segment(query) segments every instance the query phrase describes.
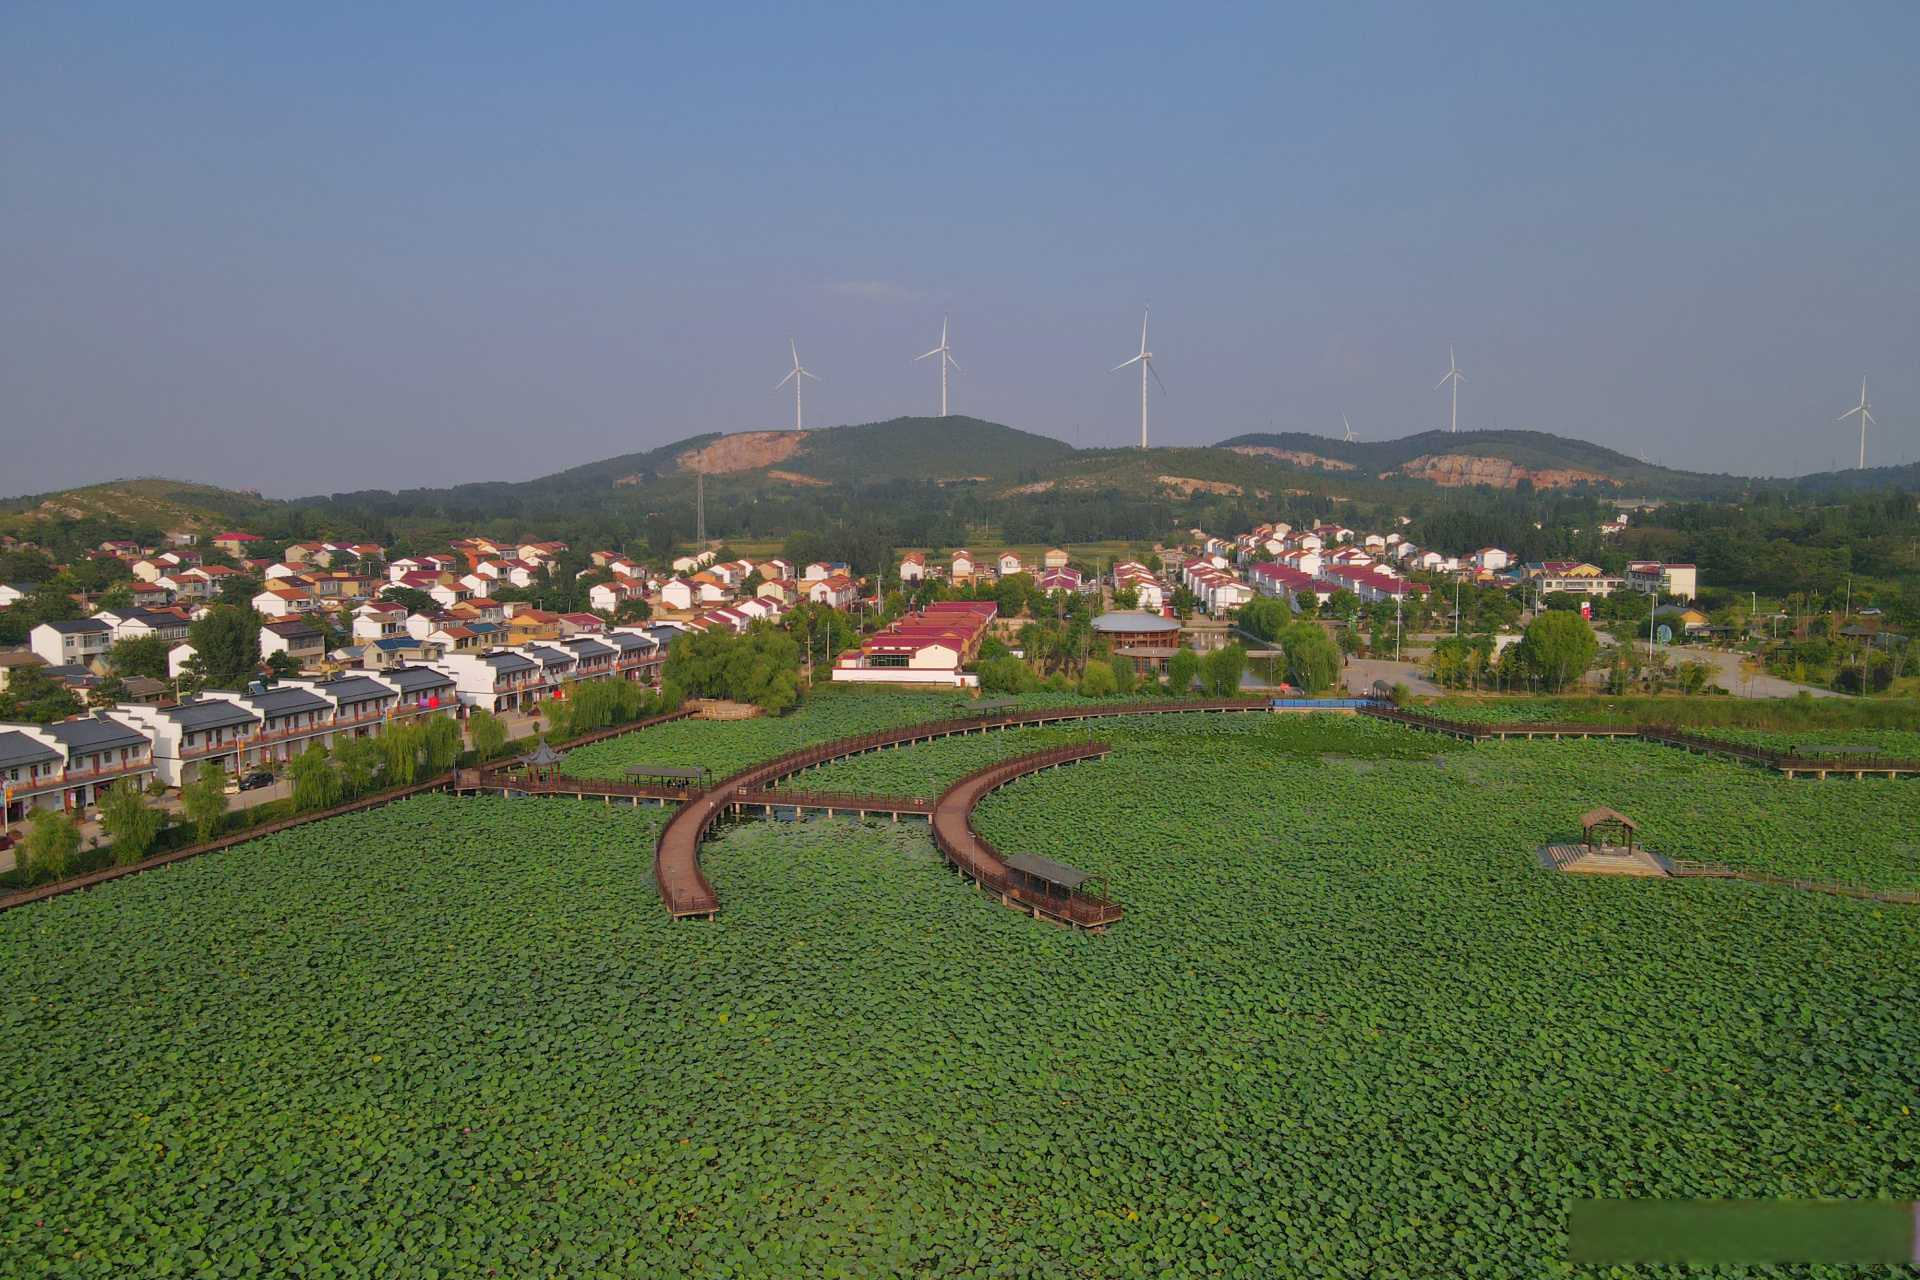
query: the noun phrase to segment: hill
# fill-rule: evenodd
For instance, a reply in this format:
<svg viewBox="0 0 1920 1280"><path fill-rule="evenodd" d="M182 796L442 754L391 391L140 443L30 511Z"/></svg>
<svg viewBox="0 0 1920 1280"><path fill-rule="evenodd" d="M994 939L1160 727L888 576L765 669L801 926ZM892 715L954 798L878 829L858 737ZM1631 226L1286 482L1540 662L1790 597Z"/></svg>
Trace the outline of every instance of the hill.
<svg viewBox="0 0 1920 1280"><path fill-rule="evenodd" d="M1700 496L1743 488L1746 482L1736 477L1679 471L1647 463L1585 441L1532 431L1432 431L1387 441L1343 441L1306 433L1246 434L1220 442L1218 448L1263 457L1307 471L1355 478L1426 481L1447 488L1485 484L1497 488L1513 488L1523 480L1538 488L1557 488L1584 483L1617 485L1637 496Z"/></svg>
<svg viewBox="0 0 1920 1280"><path fill-rule="evenodd" d="M266 510L270 504L258 496L196 483L156 477L114 481L46 494L31 495L0 501L0 525L29 530L35 522L49 520L96 521L153 529L215 533Z"/></svg>
<svg viewBox="0 0 1920 1280"><path fill-rule="evenodd" d="M1807 475L1781 482L1784 486L1817 494L1829 494L1875 490L1903 490L1909 492L1920 490L1920 462L1897 466L1842 470Z"/></svg>

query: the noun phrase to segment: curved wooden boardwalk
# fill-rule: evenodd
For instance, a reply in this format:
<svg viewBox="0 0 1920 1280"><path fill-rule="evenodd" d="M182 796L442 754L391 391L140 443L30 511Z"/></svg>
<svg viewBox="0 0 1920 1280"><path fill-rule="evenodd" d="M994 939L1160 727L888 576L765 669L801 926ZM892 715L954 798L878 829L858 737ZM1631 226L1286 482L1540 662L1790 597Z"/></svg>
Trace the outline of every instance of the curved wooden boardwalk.
<svg viewBox="0 0 1920 1280"><path fill-rule="evenodd" d="M811 767L860 754L973 733L1080 721L1119 715L1270 711L1268 698L1212 698L1056 707L1001 715L925 722L820 744L754 764L716 783L708 792L683 804L661 829L656 844L652 871L662 901L674 917L710 916L719 909L719 899L699 865L698 848L715 821L740 802L742 793L766 790L774 783Z"/></svg>
<svg viewBox="0 0 1920 1280"><path fill-rule="evenodd" d="M977 803L992 791L1020 777L1067 764L1103 757L1111 749L1104 741L1063 745L1000 761L964 776L941 794L934 811L933 830L937 847L958 872L973 879L982 889L1000 898L1002 903L1064 924L1099 930L1121 918L1121 905L1077 892L1064 897L1036 895L1012 880L1000 852L974 829L971 819Z"/></svg>

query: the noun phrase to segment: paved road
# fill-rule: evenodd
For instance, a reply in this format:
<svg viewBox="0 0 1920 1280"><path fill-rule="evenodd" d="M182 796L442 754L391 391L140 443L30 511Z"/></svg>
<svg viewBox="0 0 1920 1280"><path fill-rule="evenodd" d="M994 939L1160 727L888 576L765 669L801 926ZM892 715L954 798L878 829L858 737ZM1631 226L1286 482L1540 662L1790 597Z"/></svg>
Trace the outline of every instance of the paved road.
<svg viewBox="0 0 1920 1280"><path fill-rule="evenodd" d="M1711 649L1656 645L1656 650L1665 653L1673 664L1688 661L1706 662L1717 672L1710 682L1740 696L1763 697L1793 697L1804 691L1817 698L1849 696L1820 687L1798 684L1760 672L1749 679L1740 669L1742 654Z"/></svg>

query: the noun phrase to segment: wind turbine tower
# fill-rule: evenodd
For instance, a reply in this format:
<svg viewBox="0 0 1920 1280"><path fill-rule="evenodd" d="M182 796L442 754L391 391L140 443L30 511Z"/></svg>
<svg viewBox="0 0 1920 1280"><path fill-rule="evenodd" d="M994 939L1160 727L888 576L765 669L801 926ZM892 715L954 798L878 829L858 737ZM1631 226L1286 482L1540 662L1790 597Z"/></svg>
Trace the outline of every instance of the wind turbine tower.
<svg viewBox="0 0 1920 1280"><path fill-rule="evenodd" d="M912 361L917 362L936 355L940 357L941 381L941 418L948 416L948 397L947 368L950 364L956 371L963 371L951 354L947 339L947 316L943 312L942 336L940 345Z"/></svg>
<svg viewBox="0 0 1920 1280"><path fill-rule="evenodd" d="M1155 382L1159 383L1164 394L1165 388L1152 364L1152 353L1148 351L1146 343L1147 317L1151 305L1143 311L1143 321L1140 350L1136 356L1109 370L1116 371L1137 363L1141 366L1142 395L1141 420L1141 447L1144 451L1148 446L1147 435L1148 378L1150 372Z"/></svg>
<svg viewBox="0 0 1920 1280"><path fill-rule="evenodd" d="M803 368L797 356L797 347L790 333L790 347L793 358L793 369L775 387L776 392L790 380L794 382L796 391L796 430L804 430L802 412L802 390L805 378L812 378L817 381L823 380Z"/></svg>
<svg viewBox="0 0 1920 1280"><path fill-rule="evenodd" d="M1866 390L1866 378L1863 373L1859 404L1835 420L1840 423L1857 414L1860 416L1860 438L1858 468L1864 470L1864 449L1866 429L1869 424L1878 425L1871 415Z"/></svg>
<svg viewBox="0 0 1920 1280"><path fill-rule="evenodd" d="M1449 356L1450 370L1435 386L1436 392L1442 386L1452 383L1452 413L1450 433L1457 433L1458 417L1458 386L1465 379L1455 360L1453 343L1449 343Z"/></svg>
<svg viewBox="0 0 1920 1280"><path fill-rule="evenodd" d="M1352 442L1357 438L1345 414L1343 412L1343 422L1344 432L1343 441L1348 442Z"/></svg>

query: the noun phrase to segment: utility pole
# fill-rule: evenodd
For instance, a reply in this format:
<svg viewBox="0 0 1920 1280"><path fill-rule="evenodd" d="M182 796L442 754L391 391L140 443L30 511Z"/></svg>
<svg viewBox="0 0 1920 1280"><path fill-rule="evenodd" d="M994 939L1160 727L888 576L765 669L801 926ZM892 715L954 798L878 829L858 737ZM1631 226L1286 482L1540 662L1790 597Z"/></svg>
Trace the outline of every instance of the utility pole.
<svg viewBox="0 0 1920 1280"><path fill-rule="evenodd" d="M1401 659L1402 617L1404 594L1396 595L1396 631L1395 662L1398 663Z"/></svg>
<svg viewBox="0 0 1920 1280"><path fill-rule="evenodd" d="M696 537L696 557L705 550L706 530L704 515L704 471L697 472L697 514Z"/></svg>

